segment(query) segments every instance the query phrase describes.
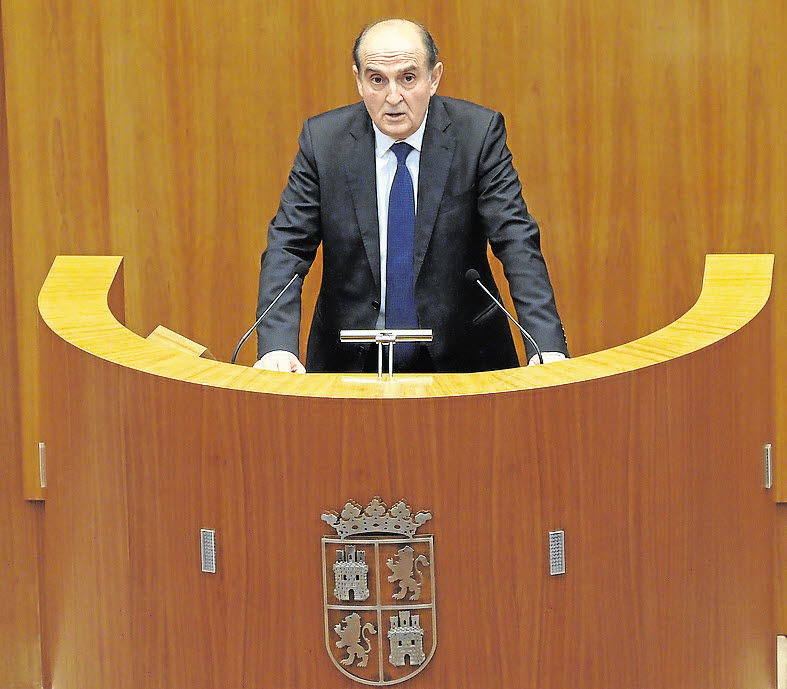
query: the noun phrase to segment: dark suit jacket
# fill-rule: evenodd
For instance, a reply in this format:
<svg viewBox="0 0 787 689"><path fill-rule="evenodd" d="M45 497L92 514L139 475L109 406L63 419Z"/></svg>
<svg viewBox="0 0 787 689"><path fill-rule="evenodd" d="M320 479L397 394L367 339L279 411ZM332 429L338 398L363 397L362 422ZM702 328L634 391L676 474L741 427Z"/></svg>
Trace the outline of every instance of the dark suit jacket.
<svg viewBox="0 0 787 689"><path fill-rule="evenodd" d="M414 254L415 300L421 328L432 328L435 336L428 348L437 371L476 371L519 366L508 324L476 284L466 282L465 271L475 267L486 285L496 292L486 254L487 240L503 265L519 318L544 351L568 351L539 242L539 231L522 198L521 187L507 144L503 116L473 103L434 95L431 99L420 156ZM310 118L303 126L297 154L277 213L269 225L268 244L261 261L258 316L292 276L300 261L312 262L319 244L323 245L323 278L310 333L306 366L309 371L361 371L369 345L339 343L340 329L374 329L380 310L380 268L373 127L364 105L360 102ZM300 313L300 285L297 281L258 327L258 356L279 349L298 353Z"/></svg>

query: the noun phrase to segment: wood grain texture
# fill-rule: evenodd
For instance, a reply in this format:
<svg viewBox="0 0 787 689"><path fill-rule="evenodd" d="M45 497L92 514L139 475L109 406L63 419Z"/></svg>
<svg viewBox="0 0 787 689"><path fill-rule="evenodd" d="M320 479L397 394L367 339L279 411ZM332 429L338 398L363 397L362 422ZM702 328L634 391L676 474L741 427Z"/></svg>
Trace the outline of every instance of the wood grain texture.
<svg viewBox="0 0 787 689"><path fill-rule="evenodd" d="M298 128L305 117L357 99L350 73L349 50L356 31L367 21L396 13L424 21L436 35L446 67L442 93L480 102L503 111L528 204L542 225L544 247L574 355L610 348L671 321L689 305L699 285L682 277L700 275L705 253L785 251L785 137L783 99L785 4L779 0L734 0L712 7L701 0L578 3L536 0L524 6L463 0L453 3L421 2L415 16L409 3L304 0L300 2L232 0L216 3L141 0L131 9L121 1L3 0L12 184L15 225L14 259L20 342L29 344L22 358L22 405L26 413L25 447L34 447L35 373L35 294L57 253L121 253L147 268L130 274L127 289L130 328L142 333L161 323L227 357L237 336L247 328L254 312L258 257L294 152ZM787 376L787 311L783 288L775 295L776 378ZM779 446L787 445L785 386L776 386ZM305 330L319 281L319 266L307 280ZM241 360L251 363L251 345Z"/></svg>
<svg viewBox="0 0 787 689"><path fill-rule="evenodd" d="M39 638L38 590L38 543L40 507L23 501L22 488L18 354L17 350L11 210L9 195L7 132L5 116L4 65L2 51L0 49L0 382L0 418L3 424L0 441L0 687L7 689L32 689L41 685L41 650Z"/></svg>
<svg viewBox="0 0 787 689"><path fill-rule="evenodd" d="M734 269L748 259L722 260L690 319L673 328L669 345L640 346L631 354L630 369L581 378L577 370L593 356L541 369L552 381L519 381L520 388L496 394L500 374L486 375L487 393L366 400L353 389L278 394L275 377L262 374L259 393L243 377L225 377L228 365L173 353L204 371L198 383L140 370L101 349L106 341L126 347L141 365L167 349L141 338L119 341L118 326L107 321L106 282L96 288L91 271L67 269L89 259L57 260L39 301L46 321L72 342L51 332L42 334L43 369L62 384L49 386L41 416L55 443L44 527L47 678L61 689L113 686L152 689L186 686L196 689L234 686L345 689L356 686L335 670L324 649L321 592L321 511L378 494L434 511L439 642L435 659L407 685L422 688L496 686L535 689L660 689L773 686L773 503L761 486L758 438L770 431L769 308L763 309L771 263L762 259L736 278ZM567 531L568 573L562 578L546 574L546 532L557 527ZM218 530L218 575L200 574L198 536L201 526ZM716 299L732 308L728 321L701 309ZM121 263L118 258L98 261L111 276ZM294 386L315 377L278 376ZM661 347L687 350L673 359Z"/></svg>
<svg viewBox="0 0 787 689"><path fill-rule="evenodd" d="M206 347L188 339L163 326L159 325L147 336L147 339L169 346L174 347L180 351L194 356L212 359L216 359Z"/></svg>
<svg viewBox="0 0 787 689"><path fill-rule="evenodd" d="M131 609L130 579L118 573L129 570L128 530L123 441L107 429L124 424L119 400L117 371L105 370L99 377L87 375L70 361L60 360L54 342L44 333L41 339L42 376L54 376L62 385L41 387L43 429L48 433L48 485L70 485L71 498L65 502L48 489L44 515L42 608L43 686L60 686L60 676L68 677L68 687L102 687L110 684L121 689L143 689L132 677L132 649L123 640L129 640L130 618L118 612ZM58 547L49 540L54 530L62 543ZM112 539L103 538L106 529L116 533ZM60 557L59 550L69 550L68 558ZM74 462L65 460L69 455L78 460Z"/></svg>
<svg viewBox="0 0 787 689"><path fill-rule="evenodd" d="M777 508L775 534L776 553L775 558L775 568L776 578L775 582L776 606L776 633L787 636L787 505L779 504Z"/></svg>
<svg viewBox="0 0 787 689"><path fill-rule="evenodd" d="M112 312L110 295L123 284L119 274L123 259L119 257L60 256L56 258L39 294L38 305L43 322L57 334L77 347L109 361L157 375L207 385L287 395L331 397L431 397L481 394L569 384L624 373L664 362L714 345L749 322L767 303L770 293L774 256L767 255L716 255L707 258L702 292L694 306L668 326L624 345L554 364L471 374L408 375L381 381L373 374L311 374L299 376L265 372L246 367L201 359L137 335L122 325Z"/></svg>
<svg viewBox="0 0 787 689"><path fill-rule="evenodd" d="M705 253L770 251L777 254L774 296L774 381L787 379L787 301L783 257L787 255L787 169L784 119L787 7L782 0L707 2L703 0L640 0L636 2L536 0L523 4L480 3L476 0L354 3L347 0L225 0L220 3L160 0L1 0L8 120L13 262L2 279L13 279L19 355L20 442L30 465L39 439L36 295L54 256L61 253L124 254L132 263L126 290L130 328L142 334L160 323L206 346L224 360L253 319L259 251L293 156L299 124L307 116L357 99L350 75L349 48L356 32L367 21L394 14L422 20L434 31L447 69L441 93L477 101L503 112L528 204L543 228L543 245L574 355L606 349L661 327L686 310L697 292ZM780 476L787 476L787 385L773 385L776 413L774 440ZM304 331L319 282L319 261L306 281ZM34 476L27 475L27 495L36 495ZM253 346L247 346L240 360L250 364ZM787 487L778 484L779 500L787 500Z"/></svg>

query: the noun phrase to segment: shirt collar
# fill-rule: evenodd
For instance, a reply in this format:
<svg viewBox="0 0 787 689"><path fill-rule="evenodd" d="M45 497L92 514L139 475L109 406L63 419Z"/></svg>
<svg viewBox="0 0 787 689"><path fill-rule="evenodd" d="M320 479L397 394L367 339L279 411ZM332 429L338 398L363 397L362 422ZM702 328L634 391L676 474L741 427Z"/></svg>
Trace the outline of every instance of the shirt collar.
<svg viewBox="0 0 787 689"><path fill-rule="evenodd" d="M428 114L428 110L419 128L412 134L404 140L395 139L385 134L372 122L375 135L375 154L379 159L388 152L393 144L399 141L403 141L409 144L420 153Z"/></svg>

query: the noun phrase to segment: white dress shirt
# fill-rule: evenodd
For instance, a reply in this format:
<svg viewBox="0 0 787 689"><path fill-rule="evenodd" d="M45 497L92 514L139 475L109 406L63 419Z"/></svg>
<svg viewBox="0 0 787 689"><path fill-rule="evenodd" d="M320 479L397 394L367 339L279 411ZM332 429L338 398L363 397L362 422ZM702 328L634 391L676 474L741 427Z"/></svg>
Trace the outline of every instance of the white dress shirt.
<svg viewBox="0 0 787 689"><path fill-rule="evenodd" d="M380 256L380 282L381 286L380 307L380 314L376 324L377 329L385 328L387 245L387 231L388 211L390 192L397 167L397 159L390 147L402 140L413 147L406 160L405 164L412 178L415 207L417 212L418 183L420 164L420 154L428 112L419 128L406 139L395 139L381 132L376 125L372 123L375 135L376 184Z"/></svg>

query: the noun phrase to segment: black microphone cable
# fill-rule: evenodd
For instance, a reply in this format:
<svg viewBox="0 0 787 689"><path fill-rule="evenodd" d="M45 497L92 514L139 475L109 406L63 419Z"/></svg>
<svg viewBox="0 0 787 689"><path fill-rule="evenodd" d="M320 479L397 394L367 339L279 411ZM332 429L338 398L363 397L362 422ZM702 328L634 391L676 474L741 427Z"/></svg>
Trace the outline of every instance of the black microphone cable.
<svg viewBox="0 0 787 689"><path fill-rule="evenodd" d="M535 340L509 312L505 308L502 304L483 284L480 280L480 275L477 270L471 268L465 274L465 279L470 282L476 283L492 300L505 314L511 322L515 324L517 328L521 331L524 337L532 344L535 349L539 359L539 363L543 364L544 362L541 350L539 346Z"/></svg>
<svg viewBox="0 0 787 689"><path fill-rule="evenodd" d="M306 263L302 261L296 267L295 273L289 281L255 322L247 332L243 335L233 351L231 358L230 363L234 364L240 349L246 341L284 293L285 293L297 278L304 278L308 270Z"/></svg>

